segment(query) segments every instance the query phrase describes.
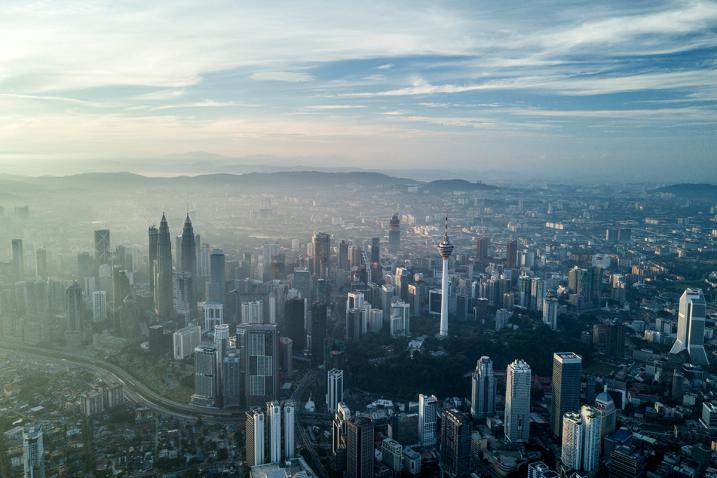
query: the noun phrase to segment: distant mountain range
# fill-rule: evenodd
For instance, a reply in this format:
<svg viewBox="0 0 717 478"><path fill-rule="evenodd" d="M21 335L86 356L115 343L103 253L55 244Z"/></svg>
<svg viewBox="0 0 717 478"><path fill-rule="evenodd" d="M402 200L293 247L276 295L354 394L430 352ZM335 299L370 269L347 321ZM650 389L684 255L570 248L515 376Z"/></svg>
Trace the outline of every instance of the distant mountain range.
<svg viewBox="0 0 717 478"><path fill-rule="evenodd" d="M111 172L87 173L64 176L45 176L35 177L8 175L0 175L0 191L9 196L22 196L31 193L56 192L105 191L115 191L130 188L173 187L191 190L195 188L230 188L240 192L282 191L327 188L363 187L370 188L406 188L413 186L428 193L438 194L460 191L494 190L498 187L481 183L474 183L460 179L425 182L373 172L332 172L310 171L287 171L283 172L232 174L210 174L194 176L152 177L126 172Z"/></svg>
<svg viewBox="0 0 717 478"><path fill-rule="evenodd" d="M694 200L698 200L717 201L717 185L705 183L681 183L679 184L669 185L652 190L657 193L670 193L676 196Z"/></svg>

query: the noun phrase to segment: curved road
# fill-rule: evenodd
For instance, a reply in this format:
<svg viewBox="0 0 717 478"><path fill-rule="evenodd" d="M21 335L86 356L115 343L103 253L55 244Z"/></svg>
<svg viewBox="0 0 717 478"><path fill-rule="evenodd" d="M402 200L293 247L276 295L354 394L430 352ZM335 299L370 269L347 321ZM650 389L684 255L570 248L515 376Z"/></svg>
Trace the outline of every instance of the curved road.
<svg viewBox="0 0 717 478"><path fill-rule="evenodd" d="M179 402L161 396L139 381L128 372L118 366L94 357L73 354L52 350L44 350L20 344L12 343L0 339L0 350L10 351L38 358L53 360L61 360L87 369L99 374L105 374L122 383L124 387L125 394L132 400L164 414L172 416L178 419L193 421L199 418L205 421L213 422L242 421L243 414L221 409L206 408Z"/></svg>

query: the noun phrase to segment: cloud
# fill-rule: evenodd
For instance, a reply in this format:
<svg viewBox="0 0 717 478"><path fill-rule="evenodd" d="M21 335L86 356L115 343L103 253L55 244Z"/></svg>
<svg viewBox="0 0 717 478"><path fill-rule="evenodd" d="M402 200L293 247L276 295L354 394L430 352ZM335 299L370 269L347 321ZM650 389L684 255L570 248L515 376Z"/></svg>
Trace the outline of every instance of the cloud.
<svg viewBox="0 0 717 478"><path fill-rule="evenodd" d="M327 104L325 105L315 105L307 106L306 109L319 110L335 110L356 109L361 109L365 108L365 105L347 104Z"/></svg>
<svg viewBox="0 0 717 478"><path fill-rule="evenodd" d="M251 75L251 79L259 81L269 81L292 82L305 82L313 80L313 76L307 73L301 72L277 71L264 71L262 72L257 72Z"/></svg>
<svg viewBox="0 0 717 478"><path fill-rule="evenodd" d="M390 64L382 64L375 68L378 70L385 70L393 68L394 65L389 63Z"/></svg>

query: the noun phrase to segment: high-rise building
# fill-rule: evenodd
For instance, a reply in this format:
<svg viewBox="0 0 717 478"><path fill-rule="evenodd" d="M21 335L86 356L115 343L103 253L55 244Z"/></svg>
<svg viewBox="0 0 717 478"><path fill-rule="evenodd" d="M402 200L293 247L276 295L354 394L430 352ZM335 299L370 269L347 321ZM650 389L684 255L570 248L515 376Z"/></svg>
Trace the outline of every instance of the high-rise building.
<svg viewBox="0 0 717 478"><path fill-rule="evenodd" d="M441 469L450 477L464 477L469 475L471 471L470 465L471 443L471 428L470 421L466 415L454 409L443 412L441 423L441 451L440 455Z"/></svg>
<svg viewBox="0 0 717 478"><path fill-rule="evenodd" d="M109 264L111 261L111 255L110 232L108 229L103 229L94 231L95 257L96 266L103 264Z"/></svg>
<svg viewBox="0 0 717 478"><path fill-rule="evenodd" d="M231 349L224 358L222 373L222 398L224 407L237 407L241 406L242 398L242 385L241 360L238 352L234 349Z"/></svg>
<svg viewBox="0 0 717 478"><path fill-rule="evenodd" d="M374 470L374 426L372 420L366 417L351 417L346 424L347 462L346 478L372 478Z"/></svg>
<svg viewBox="0 0 717 478"><path fill-rule="evenodd" d="M229 324L216 324L214 327L214 346L216 350L217 358L217 370L218 384L217 388L219 397L221 398L222 386L223 379L222 377L224 358L229 347Z"/></svg>
<svg viewBox="0 0 717 478"><path fill-rule="evenodd" d="M241 324L262 324L264 320L263 302L260 300L253 301L247 302L242 302L241 307Z"/></svg>
<svg viewBox="0 0 717 478"><path fill-rule="evenodd" d="M371 241L371 260L372 264L380 263L380 237L374 237Z"/></svg>
<svg viewBox="0 0 717 478"><path fill-rule="evenodd" d="M471 413L473 417L479 419L493 416L495 412L495 404L496 386L492 360L486 356L482 356L477 362L475 370L472 375L471 400Z"/></svg>
<svg viewBox="0 0 717 478"><path fill-rule="evenodd" d="M295 434L295 423L296 403L292 400L286 400L283 405L283 454L284 460L289 460L296 457Z"/></svg>
<svg viewBox="0 0 717 478"><path fill-rule="evenodd" d="M382 461L395 473L400 473L402 469L402 464L403 446L395 440L391 438L384 438L381 445Z"/></svg>
<svg viewBox="0 0 717 478"><path fill-rule="evenodd" d="M268 440L269 462L275 464L280 462L282 453L281 442L282 442L281 423L282 416L280 403L277 401L272 401L266 404L267 410L266 415L268 422Z"/></svg>
<svg viewBox="0 0 717 478"><path fill-rule="evenodd" d="M278 335L277 326L273 324L239 324L237 328L237 342L240 346L242 366L244 373L244 385L245 403L247 407L260 406L271 400L275 400L278 389Z"/></svg>
<svg viewBox="0 0 717 478"><path fill-rule="evenodd" d="M580 406L580 399L582 368L582 358L578 355L572 352L555 352L553 356L552 389L551 426L551 430L555 436L560 436L562 429L562 418L565 413L578 410Z"/></svg>
<svg viewBox="0 0 717 478"><path fill-rule="evenodd" d="M478 261L486 261L489 257L490 238L485 236L477 237L476 245L477 247L476 254Z"/></svg>
<svg viewBox="0 0 717 478"><path fill-rule="evenodd" d="M562 465L569 470L580 470L582 462L583 444L583 439L584 429L580 414L576 412L568 412L563 415L562 422L562 436L561 459Z"/></svg>
<svg viewBox="0 0 717 478"><path fill-rule="evenodd" d="M531 300L529 306L530 310L540 312L543 310L543 306L545 295L545 282L539 277L531 277L531 289L530 296Z"/></svg>
<svg viewBox="0 0 717 478"><path fill-rule="evenodd" d="M158 254L159 231L155 225L148 227L148 268L150 291L153 297L155 296L155 289L156 285L155 283Z"/></svg>
<svg viewBox="0 0 717 478"><path fill-rule="evenodd" d="M610 324L608 331L606 352L610 356L620 360L624 359L625 351L625 326L622 324Z"/></svg>
<svg viewBox="0 0 717 478"><path fill-rule="evenodd" d="M192 354L197 346L199 346L201 338L201 328L195 324L191 324L173 333L173 356L175 360L182 360Z"/></svg>
<svg viewBox="0 0 717 478"><path fill-rule="evenodd" d="M312 362L316 367L324 363L324 351L327 334L327 304L322 301L314 301L311 307L310 328Z"/></svg>
<svg viewBox="0 0 717 478"><path fill-rule="evenodd" d="M12 252L13 270L17 281L21 280L24 276L24 256L23 243L22 239L12 239Z"/></svg>
<svg viewBox="0 0 717 478"><path fill-rule="evenodd" d="M547 325L553 330L557 330L557 320L559 303L557 298L553 295L547 295L543 300L542 310L543 322Z"/></svg>
<svg viewBox="0 0 717 478"><path fill-rule="evenodd" d="M107 311L107 304L106 291L99 290L92 293L92 306L93 322L101 322L107 320L108 316Z"/></svg>
<svg viewBox="0 0 717 478"><path fill-rule="evenodd" d="M284 317L284 324L282 324L282 333L288 336L293 341L293 345L297 351L302 351L305 346L307 332L305 328L306 318L306 299L298 297L293 297L286 301Z"/></svg>
<svg viewBox="0 0 717 478"><path fill-rule="evenodd" d="M597 395L595 399L595 409L601 414L601 439L610 434L616 431L617 411L613 400L607 391L607 387L606 385L604 391Z"/></svg>
<svg viewBox="0 0 717 478"><path fill-rule="evenodd" d="M36 251L36 277L42 279L46 279L48 276L48 263L47 250L43 248L38 248Z"/></svg>
<svg viewBox="0 0 717 478"><path fill-rule="evenodd" d="M343 402L343 395L344 377L343 370L335 369L330 369L327 374L327 394L326 399L327 409L329 413L334 414L336 411L339 403Z"/></svg>
<svg viewBox="0 0 717 478"><path fill-rule="evenodd" d="M246 412L245 429L245 437L246 461L248 466L253 466L265 464L265 418L264 414L260 408L255 407Z"/></svg>
<svg viewBox="0 0 717 478"><path fill-rule="evenodd" d="M449 291L449 279L448 272L449 266L448 262L454 248L449 239L448 234L448 219L446 216L445 221L445 231L443 240L439 243L438 247L439 253L442 259L442 278L441 301L441 310L439 334L442 338L448 336L448 313Z"/></svg>
<svg viewBox="0 0 717 478"><path fill-rule="evenodd" d="M213 249L210 256L210 281L208 285L207 298L208 302L224 304L225 284L225 257L224 252L220 249Z"/></svg>
<svg viewBox="0 0 717 478"><path fill-rule="evenodd" d="M436 444L437 438L437 425L438 401L436 397L432 395L431 396L420 394L419 399L418 430L419 439L421 446L432 446Z"/></svg>
<svg viewBox="0 0 717 478"><path fill-rule="evenodd" d="M84 308L82 300L82 289L78 283L75 281L66 289L65 298L65 306L66 330L72 332L82 332L85 326L84 321Z"/></svg>
<svg viewBox="0 0 717 478"><path fill-rule="evenodd" d="M391 313L389 327L391 337L410 336L410 320L411 316L410 309L410 304L407 303L400 300L391 303Z"/></svg>
<svg viewBox="0 0 717 478"><path fill-rule="evenodd" d="M197 260L196 256L197 250L192 223L188 213L187 213L183 228L181 245L182 249L181 254L181 271L189 275L191 283L188 288L190 313L192 313L196 307L196 291L198 282L197 269Z"/></svg>
<svg viewBox="0 0 717 478"><path fill-rule="evenodd" d="M43 436L42 429L39 427L27 427L23 432L23 454L24 478L44 478L45 475Z"/></svg>
<svg viewBox="0 0 717 478"><path fill-rule="evenodd" d="M199 346L195 348L195 391L191 399L193 404L208 407L213 407L217 405L219 386L218 366L217 359L218 358L216 348L212 346Z"/></svg>
<svg viewBox="0 0 717 478"><path fill-rule="evenodd" d="M527 442L529 438L530 426L531 369L529 365L523 360L516 360L507 366L504 430L506 439L511 442Z"/></svg>
<svg viewBox="0 0 717 478"><path fill-rule="evenodd" d="M568 412L564 414L562 422L562 436L561 463L566 470L578 470L586 472L592 476L597 472L599 465L600 443L600 414L595 408L588 406L583 406L579 412Z"/></svg>
<svg viewBox="0 0 717 478"><path fill-rule="evenodd" d="M338 268L345 271L349 269L349 243L345 240L341 240L339 244L338 263Z"/></svg>
<svg viewBox="0 0 717 478"><path fill-rule="evenodd" d="M160 224L158 235L157 248L157 264L155 268L155 304L156 312L160 319L165 321L174 320L175 311L174 308L174 298L173 283L171 238L166 216L163 214Z"/></svg>
<svg viewBox="0 0 717 478"><path fill-rule="evenodd" d="M330 253L331 249L330 242L330 235L322 232L315 232L312 238L313 250L313 273L316 278L328 279L330 274Z"/></svg>
<svg viewBox="0 0 717 478"><path fill-rule="evenodd" d="M400 250L400 238L401 234L400 229L400 220L397 214L394 214L390 220L389 225L389 230L388 234L389 238L389 252L394 255L399 254Z"/></svg>
<svg viewBox="0 0 717 478"><path fill-rule="evenodd" d="M709 362L704 347L704 334L706 311L706 303L702 290L687 288L680 298L678 316L677 337L670 351L671 354L678 354L684 351L688 352L690 362L696 365L708 365Z"/></svg>
<svg viewBox="0 0 717 478"><path fill-rule="evenodd" d="M517 248L518 244L517 240L512 240L507 242L506 249L506 260L505 264L507 268L512 268L510 269L516 268L518 259Z"/></svg>

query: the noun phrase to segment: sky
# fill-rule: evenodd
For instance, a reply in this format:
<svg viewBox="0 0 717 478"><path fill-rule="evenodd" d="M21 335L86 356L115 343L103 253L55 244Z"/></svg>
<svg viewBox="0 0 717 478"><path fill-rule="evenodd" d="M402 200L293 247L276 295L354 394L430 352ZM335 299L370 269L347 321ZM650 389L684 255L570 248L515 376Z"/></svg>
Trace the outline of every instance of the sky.
<svg viewBox="0 0 717 478"><path fill-rule="evenodd" d="M240 162L259 157L272 164L374 169L445 169L453 171L507 172L530 178L595 178L717 181L717 1L647 2L474 1L393 1L387 2L305 1L33 1L0 1L0 165L20 162L36 174L47 161L86 160L90 166L107 160L167 158L176 155L220 155Z"/></svg>

